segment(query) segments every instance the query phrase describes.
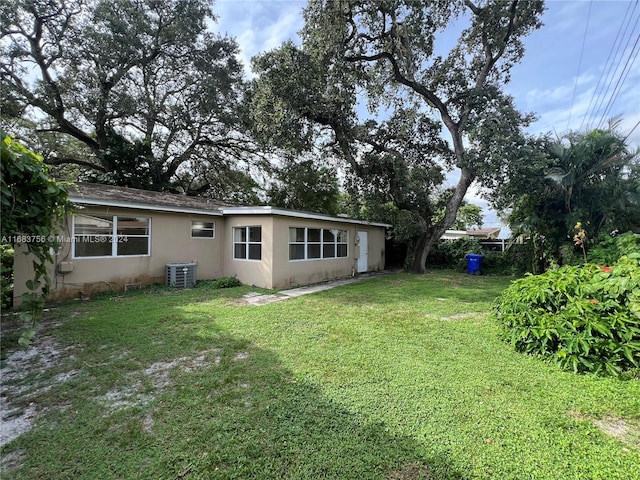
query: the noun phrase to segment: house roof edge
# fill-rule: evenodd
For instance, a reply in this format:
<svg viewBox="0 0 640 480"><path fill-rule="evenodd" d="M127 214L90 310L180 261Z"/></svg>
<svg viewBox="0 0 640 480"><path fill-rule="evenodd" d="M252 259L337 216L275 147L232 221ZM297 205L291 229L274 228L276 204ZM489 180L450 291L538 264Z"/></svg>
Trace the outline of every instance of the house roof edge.
<svg viewBox="0 0 640 480"><path fill-rule="evenodd" d="M337 217L323 214L294 210L290 210L276 207L266 206L255 206L251 207L241 206L236 207L222 207L221 210L224 215L275 215L299 218L337 222L382 227L389 228L393 225L377 222L370 222L362 220L344 217Z"/></svg>

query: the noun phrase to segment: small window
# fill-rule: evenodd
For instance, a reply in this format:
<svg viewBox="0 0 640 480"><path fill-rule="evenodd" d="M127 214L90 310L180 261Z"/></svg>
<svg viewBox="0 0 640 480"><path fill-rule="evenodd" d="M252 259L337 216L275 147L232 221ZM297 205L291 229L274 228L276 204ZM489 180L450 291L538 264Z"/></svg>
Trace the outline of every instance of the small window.
<svg viewBox="0 0 640 480"><path fill-rule="evenodd" d="M100 216L96 215L79 215L74 218L74 229L73 244L75 257L97 257L112 256L113 250L111 239L113 234L113 217Z"/></svg>
<svg viewBox="0 0 640 480"><path fill-rule="evenodd" d="M303 243L305 242L305 228L296 228L290 227L289 231L290 233L290 242Z"/></svg>
<svg viewBox="0 0 640 480"><path fill-rule="evenodd" d="M301 228L289 227L289 260L305 260L305 228Z"/></svg>
<svg viewBox="0 0 640 480"><path fill-rule="evenodd" d="M209 222L191 221L191 238L208 238L215 239L215 222Z"/></svg>
<svg viewBox="0 0 640 480"><path fill-rule="evenodd" d="M323 247L323 258L335 258L336 256L336 248L335 244L324 244Z"/></svg>
<svg viewBox="0 0 640 480"><path fill-rule="evenodd" d="M305 258L305 248L304 244L290 244L289 247L289 259L292 260L304 260Z"/></svg>
<svg viewBox="0 0 640 480"><path fill-rule="evenodd" d="M116 246L116 256L126 256L149 255L150 223L149 218L129 217L115 217L117 227Z"/></svg>
<svg viewBox="0 0 640 480"><path fill-rule="evenodd" d="M251 227L233 227L233 251L234 259L261 260L261 226L255 226Z"/></svg>

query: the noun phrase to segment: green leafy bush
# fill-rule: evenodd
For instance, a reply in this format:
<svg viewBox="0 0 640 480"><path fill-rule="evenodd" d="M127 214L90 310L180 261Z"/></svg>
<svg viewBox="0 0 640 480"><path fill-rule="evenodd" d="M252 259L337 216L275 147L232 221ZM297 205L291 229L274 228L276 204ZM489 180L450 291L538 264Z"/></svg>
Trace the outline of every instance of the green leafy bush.
<svg viewBox="0 0 640 480"><path fill-rule="evenodd" d="M640 366L640 254L632 254L622 258L610 267L602 267L592 264L581 266L565 266L536 276L530 275L514 282L497 300L492 314L504 326L503 337L519 351L530 354L538 354L555 360L562 368L580 372L590 372L608 375L615 375Z"/></svg>
<svg viewBox="0 0 640 480"><path fill-rule="evenodd" d="M512 249L503 252L497 251L487 251L483 252L484 257L482 261L482 271L484 274L503 275L514 275L524 273L525 269L524 265L520 262Z"/></svg>
<svg viewBox="0 0 640 480"><path fill-rule="evenodd" d="M236 277L221 277L211 282L213 288L219 288L217 289L226 288L231 288L243 285Z"/></svg>
<svg viewBox="0 0 640 480"><path fill-rule="evenodd" d="M640 253L640 234L635 234L631 232L613 236L609 234L601 235L598 239L596 244L589 250L588 254L589 262L597 264L610 265L616 262L620 257L634 253Z"/></svg>
<svg viewBox="0 0 640 480"><path fill-rule="evenodd" d="M49 176L49 168L43 161L42 157L8 136L4 131L0 128L0 204L2 208L2 220L0 224L0 232L3 243L14 245L22 243L32 258L33 278L26 281L26 286L29 291L21 296L23 309L19 315L23 321L32 325L23 331L18 343L24 346L28 345L36 332L35 327L40 318L43 307L51 285L48 267L54 261L52 253L59 250L59 243L55 240L61 220L71 207L66 187ZM23 238L37 238L37 241L23 242Z"/></svg>
<svg viewBox="0 0 640 480"><path fill-rule="evenodd" d="M13 262L14 250L11 244L2 244L0 247L0 284L1 306L2 309L11 308L13 301Z"/></svg>
<svg viewBox="0 0 640 480"><path fill-rule="evenodd" d="M482 254L482 248L478 240L474 238L460 238L453 241L441 242L436 243L432 248L427 259L427 264L429 267L442 268L452 268L459 271L466 271L466 255L470 253L478 254Z"/></svg>

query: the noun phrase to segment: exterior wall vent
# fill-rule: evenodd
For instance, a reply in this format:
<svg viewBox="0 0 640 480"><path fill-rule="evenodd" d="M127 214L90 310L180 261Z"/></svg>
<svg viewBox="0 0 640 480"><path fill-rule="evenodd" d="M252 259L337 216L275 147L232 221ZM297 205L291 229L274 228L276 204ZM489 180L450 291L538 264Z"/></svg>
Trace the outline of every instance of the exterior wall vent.
<svg viewBox="0 0 640 480"><path fill-rule="evenodd" d="M195 286L196 282L196 263L173 263L171 264L166 264L166 285L168 286L182 288L190 288Z"/></svg>
<svg viewBox="0 0 640 480"><path fill-rule="evenodd" d="M139 283L130 283L124 285L124 290L125 292L129 291L138 290L141 288L141 284Z"/></svg>

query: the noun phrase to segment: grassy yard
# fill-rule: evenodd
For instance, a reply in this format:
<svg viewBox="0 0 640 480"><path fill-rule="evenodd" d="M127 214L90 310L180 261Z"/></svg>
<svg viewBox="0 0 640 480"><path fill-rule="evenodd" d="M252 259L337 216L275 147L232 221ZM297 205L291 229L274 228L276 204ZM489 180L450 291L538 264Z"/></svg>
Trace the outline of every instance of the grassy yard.
<svg viewBox="0 0 640 480"><path fill-rule="evenodd" d="M205 284L187 291L158 288L57 305L48 313L48 326L35 340L61 353L49 369L9 380L7 387L17 392L12 401L34 411L34 428L3 447L5 466L2 479L200 479L215 478L466 479L631 479L640 472L640 380L620 380L564 373L538 359L515 353L498 339L499 328L487 318L491 303L510 280L442 272L420 276L401 274L380 277L312 295L256 307L244 304L241 296L253 290L247 287L216 291Z"/></svg>

